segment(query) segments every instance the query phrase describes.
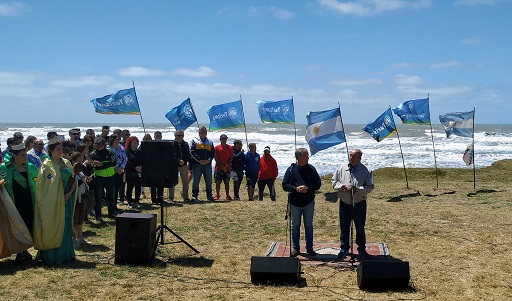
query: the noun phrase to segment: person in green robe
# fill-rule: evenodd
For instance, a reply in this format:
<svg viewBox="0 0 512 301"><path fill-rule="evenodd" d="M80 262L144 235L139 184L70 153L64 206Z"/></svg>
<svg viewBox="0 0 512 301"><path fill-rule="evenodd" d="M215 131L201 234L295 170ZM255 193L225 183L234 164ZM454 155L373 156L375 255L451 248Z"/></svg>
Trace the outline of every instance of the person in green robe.
<svg viewBox="0 0 512 301"><path fill-rule="evenodd" d="M54 265L71 261L75 259L75 254L73 244L73 233L72 228L74 207L76 199L76 181L71 163L66 159L62 158L63 149L59 138L54 138L48 142L48 150L50 157L45 159L40 168L36 184L36 198L34 228L34 240L35 248L39 250L37 258L42 260L45 264Z"/></svg>
<svg viewBox="0 0 512 301"><path fill-rule="evenodd" d="M3 201L8 202L7 197L14 205L17 210L11 211L7 210L11 204L4 204L5 212L9 214L6 218L11 222L1 223L2 231L8 231L12 233L16 230L15 237L22 238L14 241L24 241L26 242L11 250L17 249L17 253L16 260L32 259L32 255L26 250L33 244L31 235L33 232L34 210L36 183L35 183L38 173L37 168L27 160L27 152L25 148L25 144L21 143L12 147L11 154L8 161L0 164L0 187L4 187L8 194ZM8 241L5 245L12 245L9 240L5 240ZM5 256L10 253L4 252Z"/></svg>

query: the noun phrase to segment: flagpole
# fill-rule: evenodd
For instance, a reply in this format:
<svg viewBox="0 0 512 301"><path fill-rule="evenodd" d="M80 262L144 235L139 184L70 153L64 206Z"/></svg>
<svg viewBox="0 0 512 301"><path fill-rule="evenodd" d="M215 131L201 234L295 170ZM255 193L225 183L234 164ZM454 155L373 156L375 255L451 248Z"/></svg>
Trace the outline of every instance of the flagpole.
<svg viewBox="0 0 512 301"><path fill-rule="evenodd" d="M348 145L346 137L346 133L344 129L344 124L342 120L341 107L339 101L338 103L340 114L340 119L342 127L342 130L345 137L345 143L346 147L347 159L349 160L350 156L349 158L349 152Z"/></svg>
<svg viewBox="0 0 512 301"><path fill-rule="evenodd" d="M145 126L142 115L140 108L140 103L139 103L135 87L134 82L132 79L132 84L134 89L134 93L137 101L137 105L139 110L139 113L141 120L144 132L144 135L146 135L146 131Z"/></svg>
<svg viewBox="0 0 512 301"><path fill-rule="evenodd" d="M297 131L296 126L295 115L294 108L293 95L292 97L293 111L294 126L295 142L295 151L297 148Z"/></svg>
<svg viewBox="0 0 512 301"><path fill-rule="evenodd" d="M247 130L246 129L245 117L243 105L242 97L240 94L240 100L242 108L242 113L244 126L244 130L246 139L247 150L249 149L248 142Z"/></svg>
<svg viewBox="0 0 512 301"><path fill-rule="evenodd" d="M392 113L391 115L393 119L393 123L395 124L395 127L399 144L401 154L403 165L404 172L406 181L406 186L408 190L409 188L408 181L405 164L404 158L403 154L400 140L399 136L398 129L394 120L394 117ZM389 105L389 109L391 110L391 108Z"/></svg>
<svg viewBox="0 0 512 301"><path fill-rule="evenodd" d="M187 94L187 96L190 101L190 103L191 109L193 113L196 118L196 123L199 130L199 125L198 121L197 116L195 113L192 103L189 96Z"/></svg>
<svg viewBox="0 0 512 301"><path fill-rule="evenodd" d="M473 139L472 156L471 160L473 161L473 171L474 185L474 189L476 189L476 172L474 151L475 147L475 133L474 126L475 112L476 108L474 106L473 115L473 133L472 137Z"/></svg>
<svg viewBox="0 0 512 301"><path fill-rule="evenodd" d="M433 147L434 161L435 165L436 177L436 188L439 188L438 169L437 167L436 154L434 141L433 132L431 121L430 108L429 98L429 94L427 94L427 96L429 107L429 123L431 134L432 143Z"/></svg>

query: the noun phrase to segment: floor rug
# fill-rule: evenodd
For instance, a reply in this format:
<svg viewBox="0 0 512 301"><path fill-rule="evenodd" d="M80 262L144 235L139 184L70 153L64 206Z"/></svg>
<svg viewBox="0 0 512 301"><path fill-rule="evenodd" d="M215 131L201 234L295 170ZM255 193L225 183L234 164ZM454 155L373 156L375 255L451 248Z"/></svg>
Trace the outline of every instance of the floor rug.
<svg viewBox="0 0 512 301"><path fill-rule="evenodd" d="M310 256L305 252L305 245L301 245L301 251L302 251L298 257L302 265L318 266L323 265L338 268L345 267L349 267L353 265L358 265L361 261L357 255L357 244L353 247L354 254L350 254L343 259L339 259L337 255L340 250L339 243L334 243L316 243L313 245L313 249L317 254L317 256ZM368 260L384 261L388 260L389 252L385 243L377 242L371 242L366 244L366 250L371 256ZM270 257L289 257L290 251L290 245L285 242L271 242L265 256Z"/></svg>

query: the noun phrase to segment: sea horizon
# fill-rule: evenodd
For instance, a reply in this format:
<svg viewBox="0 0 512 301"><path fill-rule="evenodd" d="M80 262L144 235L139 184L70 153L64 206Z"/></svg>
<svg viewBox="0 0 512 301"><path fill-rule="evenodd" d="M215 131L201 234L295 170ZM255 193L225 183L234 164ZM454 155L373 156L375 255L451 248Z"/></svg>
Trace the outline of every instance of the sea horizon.
<svg viewBox="0 0 512 301"><path fill-rule="evenodd" d="M425 125L413 125L397 124L398 133L380 142L373 140L371 136L361 130L365 124L344 124L347 142L319 152L311 156L309 163L316 167L320 175L333 174L340 165L348 162L347 149L360 148L363 152L363 164L374 170L385 167L400 167L413 168L454 168L474 168L463 163L462 157L468 145L474 142L472 138L454 136L447 138L441 124ZM240 128L217 131L209 131L208 136L215 144L220 143L219 136L224 133L229 137L228 143L232 144L234 139L242 139L245 150L249 141L257 144L257 152L261 154L265 146L269 146L272 154L278 163L279 177L283 176L287 167L294 162L294 149L300 147L309 148L304 136L306 124L260 124L246 124L246 129ZM80 128L83 137L87 128L93 128L98 135L102 125L110 125L111 131L117 128L129 130L141 140L145 132L152 135L157 130L162 132L163 139L172 140L175 130L171 123L145 123L143 127L141 122L129 123L99 122L83 123L35 123L0 123L0 135L1 149L5 148L7 138L12 136L14 132L19 131L26 137L31 134L46 142L46 133L53 129L67 140L69 128ZM512 159L512 124L475 124L475 168L486 167L501 159ZM185 131L185 140L189 141L196 135L198 127L195 123ZM434 146L437 158L434 163ZM200 124L208 127L208 124Z"/></svg>

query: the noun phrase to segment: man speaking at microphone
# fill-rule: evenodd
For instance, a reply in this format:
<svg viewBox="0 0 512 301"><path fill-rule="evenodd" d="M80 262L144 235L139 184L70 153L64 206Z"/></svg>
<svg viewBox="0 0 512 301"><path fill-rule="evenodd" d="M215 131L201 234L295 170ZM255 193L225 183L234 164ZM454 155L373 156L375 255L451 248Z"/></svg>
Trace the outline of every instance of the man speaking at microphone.
<svg viewBox="0 0 512 301"><path fill-rule="evenodd" d="M366 259L371 256L366 252L366 242L365 227L367 204L367 196L374 188L374 183L372 171L368 170L366 166L361 163L362 153L360 149L353 149L349 154L349 163L340 166L332 178L332 187L338 191L338 196L340 199L339 213L340 227L340 251L337 258L343 259L348 253L350 246L349 241L350 225L353 219L356 231L356 243L358 247L358 254L360 259Z"/></svg>

